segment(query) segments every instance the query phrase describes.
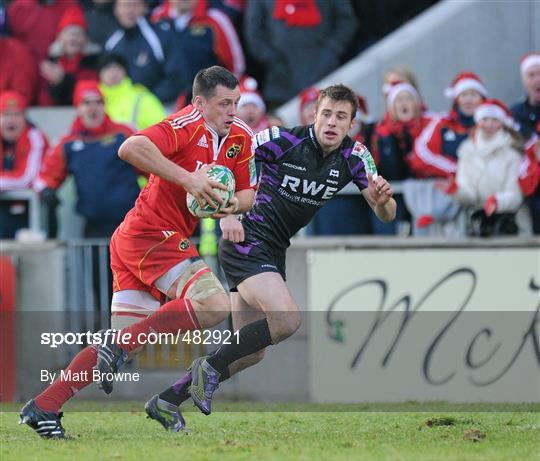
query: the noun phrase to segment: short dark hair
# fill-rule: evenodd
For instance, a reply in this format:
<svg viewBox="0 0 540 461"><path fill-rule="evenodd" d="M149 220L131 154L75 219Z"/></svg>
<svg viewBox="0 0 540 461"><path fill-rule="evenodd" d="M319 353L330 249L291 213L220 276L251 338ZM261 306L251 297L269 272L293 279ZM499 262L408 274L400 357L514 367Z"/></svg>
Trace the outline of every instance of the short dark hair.
<svg viewBox="0 0 540 461"><path fill-rule="evenodd" d="M200 70L196 75L193 83L192 92L193 97L201 96L207 99L211 98L214 94L217 86L220 85L232 90L236 88L239 84L238 79L233 74L223 67L217 66L213 66L211 67Z"/></svg>
<svg viewBox="0 0 540 461"><path fill-rule="evenodd" d="M110 53L112 54L106 54L102 55L98 61L97 68L98 74L106 67L112 64L116 64L123 68L128 76L129 76L128 66L127 62L124 57L118 54Z"/></svg>
<svg viewBox="0 0 540 461"><path fill-rule="evenodd" d="M317 110L321 101L326 97L331 99L335 101L346 101L351 103L352 109L351 119L355 118L358 107L358 100L357 96L353 90L346 86L342 84L338 84L336 85L332 85L325 88L320 91L316 106Z"/></svg>

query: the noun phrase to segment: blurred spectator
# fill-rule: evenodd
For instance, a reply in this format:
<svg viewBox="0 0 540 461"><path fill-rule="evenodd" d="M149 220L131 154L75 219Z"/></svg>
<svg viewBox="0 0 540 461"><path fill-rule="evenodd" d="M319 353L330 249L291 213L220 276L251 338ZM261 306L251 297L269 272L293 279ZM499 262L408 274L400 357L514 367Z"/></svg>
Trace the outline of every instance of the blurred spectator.
<svg viewBox="0 0 540 461"><path fill-rule="evenodd" d="M238 109L237 116L247 124L255 134L263 130L272 126L266 114L266 107L261 95L257 90L257 81L251 77L245 77L240 82L240 88L241 96L238 105Z"/></svg>
<svg viewBox="0 0 540 461"><path fill-rule="evenodd" d="M355 117L354 124L348 134L353 139L362 143L371 151L372 147L371 143L375 127L375 124L368 111L367 101L365 99L362 95L357 95L358 101L358 109Z"/></svg>
<svg viewBox="0 0 540 461"><path fill-rule="evenodd" d="M45 156L42 169L34 187L46 202L54 205L57 201L55 192L70 173L74 176L78 197L76 209L85 219L84 237L94 237L110 237L115 229L123 219L125 214L133 205L139 193L136 171L128 164L119 159L117 153L120 146L133 132L126 126L115 123L105 114L103 97L98 87L98 83L93 81L78 81L74 94L74 101L77 111L77 116L68 135L64 137L56 147Z"/></svg>
<svg viewBox="0 0 540 461"><path fill-rule="evenodd" d="M199 70L215 65L220 65L228 69L238 77L245 72L245 60L241 44L233 24L226 14L215 8L208 8L206 0L165 0L162 6L157 8L152 15L152 22L171 21L178 38L174 44L180 47L189 58L188 62L189 68L185 69L187 81L192 81Z"/></svg>
<svg viewBox="0 0 540 461"><path fill-rule="evenodd" d="M266 74L263 94L271 109L282 104L296 95L303 89L320 80L338 67L341 63L340 59L343 55L355 32L357 23L349 0L332 1L320 0L259 0L247 2L244 20L245 42L253 58L264 66Z"/></svg>
<svg viewBox="0 0 540 461"><path fill-rule="evenodd" d="M473 118L475 110L487 96L487 90L478 76L470 72L462 72L455 77L450 88L445 91L445 95L453 100L452 108L448 115L441 118L434 118L421 133L415 144L410 166L418 177L447 177L456 173L457 163L457 151L459 146L468 136L469 132L475 123Z"/></svg>
<svg viewBox="0 0 540 461"><path fill-rule="evenodd" d="M540 232L540 138L535 136L529 140L526 146L526 154L521 163L520 168L520 174L518 182L523 194L527 199L531 211L532 217L533 232L538 235ZM540 121L536 127L536 131L540 132Z"/></svg>
<svg viewBox="0 0 540 461"><path fill-rule="evenodd" d="M522 196L518 184L518 180L522 147L518 142L519 138L514 130L515 124L510 111L501 101L490 99L483 102L473 113L477 126L458 149L458 165L456 177L456 197L458 201L469 208L470 213L468 234L474 236L513 235L518 233L515 215L522 201Z"/></svg>
<svg viewBox="0 0 540 461"><path fill-rule="evenodd" d="M302 90L303 91L299 94L300 104L300 117L301 125L309 125L314 123L315 114L316 110L316 105L318 98L319 94L319 90L314 87L309 87Z"/></svg>
<svg viewBox="0 0 540 461"><path fill-rule="evenodd" d="M7 15L10 33L16 38L20 40L28 46L33 55L36 62L40 62L47 58L49 47L55 37L58 24L66 10L75 7L79 7L79 2L76 0L15 0L8 5Z"/></svg>
<svg viewBox="0 0 540 461"><path fill-rule="evenodd" d="M41 75L48 83L48 93L39 93L39 105L72 105L72 96L74 87L77 81L97 78L96 68L100 50L99 46L88 41L87 26L83 13L79 8L72 8L65 11L57 27L56 39L50 46L48 59L41 62L39 67Z"/></svg>
<svg viewBox="0 0 540 461"><path fill-rule="evenodd" d="M387 90L386 97L387 108L383 120L377 123L375 130L375 140L373 148L373 154L379 173L386 179L390 181L403 181L416 176L410 167L414 143L424 128L431 122L431 118L423 113L420 96L414 86L408 83L396 83ZM372 223L375 234L396 234L401 223L410 221L410 217L401 193L395 197L398 205L396 219L390 223L381 223L372 213Z"/></svg>
<svg viewBox="0 0 540 461"><path fill-rule="evenodd" d="M540 53L531 53L522 58L520 66L520 70L523 84L526 90L527 94L523 101L517 104L512 107L512 112L515 119L520 124L520 132L525 139L529 139L534 132L536 126L536 134L540 136L540 132L538 128L540 120Z"/></svg>
<svg viewBox="0 0 540 461"><path fill-rule="evenodd" d="M14 38L6 37L0 35L0 92L7 90L13 90L19 92L24 98L27 103L31 104L34 100L38 78L37 66L32 55L26 45Z"/></svg>
<svg viewBox="0 0 540 461"><path fill-rule="evenodd" d="M107 40L118 28L118 23L113 12L114 0L92 0L92 4L90 8L86 9L85 14L86 21L88 25L88 34L90 41L99 45L103 48Z"/></svg>
<svg viewBox="0 0 540 461"><path fill-rule="evenodd" d="M383 75L383 80L382 91L385 98L386 99L388 93L391 88L395 85L399 83L407 83L413 86L415 90L419 93L419 89L416 77L413 72L409 69L405 67L401 66L396 66L386 70Z"/></svg>
<svg viewBox="0 0 540 461"><path fill-rule="evenodd" d="M162 120L165 116L165 110L158 98L142 85L133 83L127 74L127 62L119 55L110 54L102 57L99 64L99 72L100 88L105 100L105 111L113 121L127 124L138 130L143 129Z"/></svg>
<svg viewBox="0 0 540 461"><path fill-rule="evenodd" d="M422 112L420 96L414 86L408 83L397 83L387 91L387 109L382 120L376 125L375 132L376 143L373 147L373 153L379 172L385 179L393 181L401 181L415 176L410 166L414 142L426 126L433 120Z"/></svg>
<svg viewBox="0 0 540 461"><path fill-rule="evenodd" d="M152 92L164 103L174 102L180 93L189 91L187 70L189 66L181 48L177 46L174 33L169 23L163 22L158 25L150 24L146 18L147 8L144 0L123 0L115 2L114 13L120 27L109 38L105 45L106 52L120 55L125 58L129 68L128 72L133 82L142 84Z"/></svg>
<svg viewBox="0 0 540 461"><path fill-rule="evenodd" d="M25 112L27 105L26 100L23 95L15 91L5 91L0 94L0 131L1 137L0 152L2 160L0 167L0 192L30 189L40 170L43 155L48 147L47 137L38 129L30 124L25 117ZM28 213L27 202L1 200L0 205L0 239L13 238L17 230L28 227Z"/></svg>

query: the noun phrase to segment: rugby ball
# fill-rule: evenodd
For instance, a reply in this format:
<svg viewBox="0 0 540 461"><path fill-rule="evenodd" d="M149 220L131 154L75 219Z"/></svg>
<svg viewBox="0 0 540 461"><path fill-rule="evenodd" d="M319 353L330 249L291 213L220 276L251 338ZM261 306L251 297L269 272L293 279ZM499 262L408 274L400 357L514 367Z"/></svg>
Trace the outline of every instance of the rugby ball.
<svg viewBox="0 0 540 461"><path fill-rule="evenodd" d="M217 207L217 208L207 204L207 205L201 208L199 204L191 194L187 192L186 201L187 207L190 213L195 216L201 218L208 217L217 212L223 207L226 207L234 195L235 189L235 179L231 170L225 166L221 165L216 165L207 171L208 178L212 180L220 183L226 186L228 190L223 190L216 188L213 190L223 199L223 205Z"/></svg>

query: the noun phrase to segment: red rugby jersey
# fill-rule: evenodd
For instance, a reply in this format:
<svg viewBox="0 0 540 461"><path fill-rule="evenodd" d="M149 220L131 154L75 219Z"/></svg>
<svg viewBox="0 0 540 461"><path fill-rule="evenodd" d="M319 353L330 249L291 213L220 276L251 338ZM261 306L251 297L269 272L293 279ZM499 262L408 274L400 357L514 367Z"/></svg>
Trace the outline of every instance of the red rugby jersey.
<svg viewBox="0 0 540 461"><path fill-rule="evenodd" d="M236 191L252 188L256 187L256 171L251 139L252 133L248 126L236 117L228 135L220 140L217 133L206 124L201 113L190 105L160 122L135 134L147 136L158 148L164 156L189 172L195 171L206 165L214 162L228 167L235 175ZM180 186L152 174L147 185L141 192L134 207L126 216L121 228L122 232L139 234L143 232L166 231L178 231L187 237L191 236L196 226L198 219L189 212L186 205L186 190Z"/></svg>

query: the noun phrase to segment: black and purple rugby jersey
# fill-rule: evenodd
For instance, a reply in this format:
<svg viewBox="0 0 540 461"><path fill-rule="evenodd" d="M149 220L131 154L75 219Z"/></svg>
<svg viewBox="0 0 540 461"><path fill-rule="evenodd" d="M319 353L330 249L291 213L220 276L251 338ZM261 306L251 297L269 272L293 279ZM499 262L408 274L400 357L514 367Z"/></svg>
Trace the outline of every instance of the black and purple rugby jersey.
<svg viewBox="0 0 540 461"><path fill-rule="evenodd" d="M310 221L317 211L340 190L352 181L362 190L368 186L367 170L376 176L376 168L370 153L364 145L347 136L339 148L325 156L315 137L313 125L289 129L272 127L256 134L253 139L256 157L261 163L260 183L253 208L245 214L243 223L247 242L265 241L278 248L287 248L290 244L290 238Z"/></svg>

